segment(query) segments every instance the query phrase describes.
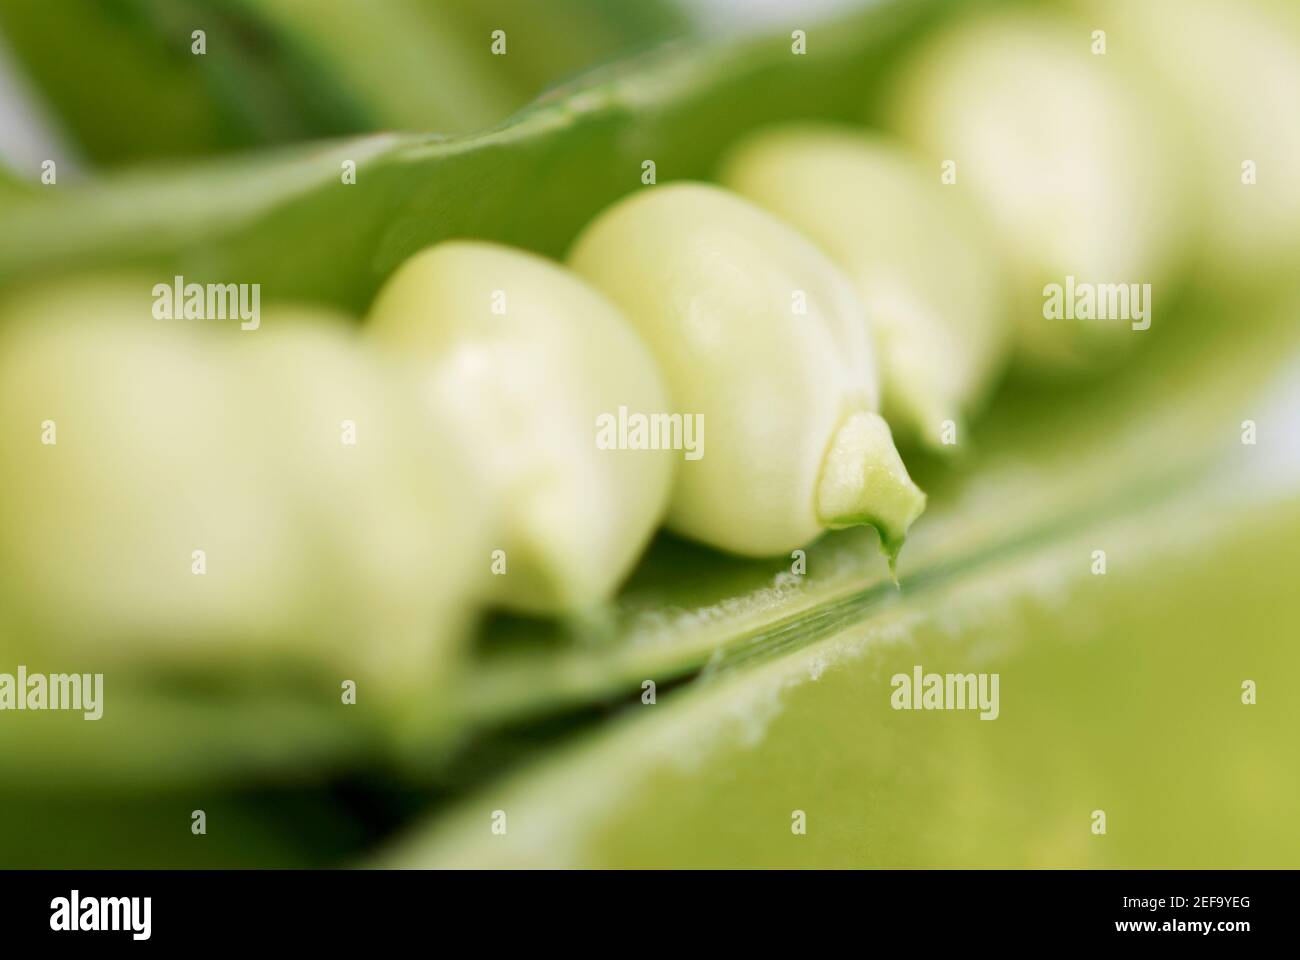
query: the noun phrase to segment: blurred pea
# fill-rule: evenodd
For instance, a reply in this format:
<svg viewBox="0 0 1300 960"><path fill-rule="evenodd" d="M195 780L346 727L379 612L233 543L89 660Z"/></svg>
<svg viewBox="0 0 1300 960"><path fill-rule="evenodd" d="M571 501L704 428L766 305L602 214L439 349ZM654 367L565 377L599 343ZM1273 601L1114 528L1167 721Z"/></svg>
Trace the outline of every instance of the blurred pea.
<svg viewBox="0 0 1300 960"><path fill-rule="evenodd" d="M842 267L862 297L877 344L884 387L884 411L892 423L939 451L957 449L941 442L944 422L960 423L984 399L1010 345L1001 302L1001 265L981 241L982 225L962 193L948 189L933 172L938 168L894 140L853 128L818 124L793 124L762 131L736 145L722 169L723 182L801 230Z"/></svg>
<svg viewBox="0 0 1300 960"><path fill-rule="evenodd" d="M989 226L989 239L1008 269L1011 313L1022 367L1051 375L1084 371L1114 360L1136 342L1131 322L1144 325L1155 297L1168 304L1182 261L1183 218L1190 201L1171 141L1141 90L1135 89L1120 66L1090 52L1090 34L1082 24L1047 12L1018 8L965 16L925 41L900 69L892 97L890 125L935 160L934 180L947 176L948 188L970 194ZM1125 296L1118 309L1098 306L1098 286Z"/></svg>
<svg viewBox="0 0 1300 960"><path fill-rule="evenodd" d="M6 662L99 662L133 673L270 670L337 702L340 680L352 679L384 714L399 718L420 713L455 663L468 611L469 558L481 552L480 523L449 438L414 418L413 385L341 322L315 311L280 311L253 333L207 320L162 320L151 317L148 282L81 285L31 294L8 305L0 322L0 465L7 487L0 504L0 642Z"/></svg>
<svg viewBox="0 0 1300 960"><path fill-rule="evenodd" d="M1294 5L1261 0L1146 0L1136 3L1107 0L1077 0L1090 25L1106 29L1107 55L1140 81L1142 89L1152 95L1162 122L1171 124L1181 148L1175 162L1191 181L1183 200L1195 227L1194 240L1199 270L1223 284L1255 284L1283 279L1300 259L1300 59L1300 15Z"/></svg>

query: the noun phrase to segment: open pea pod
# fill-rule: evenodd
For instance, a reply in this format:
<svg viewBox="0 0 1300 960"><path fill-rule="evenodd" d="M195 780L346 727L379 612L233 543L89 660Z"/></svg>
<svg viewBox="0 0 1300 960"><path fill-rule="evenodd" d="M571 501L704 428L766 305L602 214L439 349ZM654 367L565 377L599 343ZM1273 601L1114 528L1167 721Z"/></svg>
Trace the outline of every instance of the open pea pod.
<svg viewBox="0 0 1300 960"><path fill-rule="evenodd" d="M641 187L642 163L650 149L665 177L706 174L736 133L772 119L814 111L852 117L890 54L942 7L942 3L884 5L845 29L826 29L805 57L793 54L787 37L672 51L619 67L550 98L497 131L457 140L386 135L235 162L201 164L176 172L110 176L86 187L54 186L5 210L0 238L0 299L14 286L56 281L64 275L132 270L136 275L261 282L265 303L314 300L365 307L379 283L409 252L441 237L470 235L507 240L541 252L560 253L586 218L615 196ZM210 684L195 700L161 697L157 678L141 676L130 690L119 684L122 708L100 723L111 731L84 738L83 763L64 765L62 776L109 777L123 788L155 789L167 785L337 769L372 752L381 736L361 706L342 731L309 698L238 697L238 676ZM512 665L449 705L467 729L526 714L532 694L497 705L494 691L510 689ZM11 770L28 770L38 783L62 731L9 724L5 756ZM551 708L585 692L561 677L574 655L567 643L547 644L548 625L529 623L524 631L541 651L555 653L560 686L540 685L540 702ZM705 637L687 632L674 657L689 671L706 646L759 621L747 617ZM718 562L719 576L703 593L713 604L746 589L731 576L739 568L750 584L755 567ZM649 588L628 602L656 608L678 577L651 561ZM598 650L582 673L598 682L587 690L621 689L622 673ZM240 710L247 726L218 722L222 702ZM356 164L356 184L342 182L345 160ZM705 570L717 556L696 553L693 562ZM134 749L143 738L152 742L152 753Z"/></svg>
<svg viewBox="0 0 1300 960"><path fill-rule="evenodd" d="M6 767L23 760L24 786L8 777L0 800L29 810L45 789L99 789L147 806L187 791L276 782L276 792L308 788L327 809L352 770L371 770L360 809L383 812L383 832L410 820L410 800L391 810L393 793L436 806L429 828L386 856L399 863L656 863L647 846L668 831L690 832L725 808L739 823L687 857L672 843L663 855L679 863L812 863L830 840L783 848L795 808L862 846L893 835L886 825L899 818L901 834L869 856L843 851L825 863L1030 863L1032 844L997 851L966 841L959 852L924 846L909 831L927 814L956 825L941 792L921 803L930 787L957 788L942 772L972 748L1002 772L977 802L1023 812L1006 790L1049 791L1050 809L1034 813L1035 839L1065 828L1068 801L1084 793L1083 773L1037 789L1034 771L1077 723L1089 732L1074 750L1109 787L1150 818L1158 787L1128 759L1101 770L1102 756L1133 730L1179 730L1162 755L1189 790L1207 787L1187 758L1212 724L1249 722L1260 761L1272 771L1262 802L1275 803L1297 774L1277 761L1294 721L1281 705L1244 718L1230 712L1244 678L1263 683L1289 669L1286 639L1299 612L1284 591L1295 557L1297 462L1281 438L1294 428L1297 342L1292 301L1246 307L1256 321L1247 329L1223 323L1228 305L1208 301L1150 354L1140 377L1127 373L1052 397L1016 390L995 401L972 459L930 477L935 506L918 530L897 588L884 576L871 533L834 532L808 548L802 576L779 561L741 561L668 538L656 544L617 602L616 627L603 642L577 642L539 621L494 621L447 706L461 738L398 774L373 767L380 732L321 703L265 703L199 687L176 689L168 698L118 691L116 715L55 757L34 735L55 736L49 724L4 725ZM989 725L964 714L898 716L887 709L888 678L918 663L935 670L1002 671L1002 717ZM539 846L486 848L493 810L506 809L512 831L536 838L538 816L552 829L573 803L575 828L555 831ZM772 814L755 782L808 784L810 755L841 789L817 789ZM639 763L664 811L650 817L618 780ZM270 862L267 858L214 837L200 864ZM1088 696L1112 703L1115 669L1123 678L1123 715L1089 727ZM309 825L278 822L299 864L313 862ZM852 820L837 800L860 787L877 798L878 815ZM1159 862L1163 847L1129 844L1106 863L1136 866ZM1259 448L1240 444L1239 421L1250 416L1272 439ZM377 836L372 822L334 852L362 856ZM142 741L122 724L155 729L152 753L117 750L116 744ZM1069 844L1047 848L1057 865L1093 863ZM1175 703L1186 677L1214 709ZM1242 803L1228 788L1214 788L1214 810ZM1093 575L1097 549L1107 553L1107 575ZM1165 674L1190 655L1197 672ZM144 829L165 836L176 826L162 819ZM645 681L655 682L658 703L644 705ZM1205 863L1237 863L1219 847ZM1282 618L1274 629L1250 610ZM1148 685L1153 701L1132 693ZM1264 841L1251 833L1247 853Z"/></svg>
<svg viewBox="0 0 1300 960"><path fill-rule="evenodd" d="M1274 438L1293 428L1294 395L1275 392L1296 345L1293 304L1214 303L1206 290L1198 309L1154 330L1140 363L1066 392L1026 386L1002 393L978 428L979 446L954 464L915 466L931 504L900 565L901 592L886 579L871 533L831 533L796 557L744 562L665 538L655 545L619 598L608 635L575 639L543 621L492 621L445 708L464 741L422 757L410 781L457 802L431 811L437 822L386 863L552 863L737 862L738 848L774 823L772 838L750 848L762 864L821 854L855 863L988 862L1000 854L955 827L935 841L966 845L955 854L924 847L907 825L945 821L963 801L1018 812L1045 798L1035 837L1066 836L1072 802L1082 803L1080 843L1089 842L1090 784L1108 781L1150 818L1157 786L1136 764L1086 779L1128 730L1171 717L1188 725L1166 763L1185 773L1196 735L1233 714L1189 711L1166 689L1186 638L1200 656L1193 680L1235 705L1239 682L1225 637L1240 626L1248 666L1269 677L1292 668L1283 647L1242 609L1278 610L1278 637L1296 622L1275 575L1292 560L1294 477L1276 461L1278 446L1242 446L1237 425L1252 417ZM773 120L807 117L856 118L889 61L949 3L883 3L850 25L811 31L808 55L793 55L787 37L658 54L560 92L497 131L461 139L386 136L291 151L277 157L106 182L15 204L0 234L0 285L103 268L135 268L197 280L262 281L267 300L313 300L362 311L386 276L413 250L454 235L494 239L558 257L590 216L620 195L642 188L652 160L657 178L706 177L738 134ZM194 783L235 783L364 769L372 736L320 721L313 707L215 700L135 701L132 723L159 728L160 763L138 755L113 787L152 798ZM889 676L918 662L934 669L1005 669L1003 714L994 724L950 714L924 728L888 711ZM1105 713L1105 679L1120 662L1164 699L1136 699L1077 743L1082 772L1052 797L1033 768L1074 737L1087 709ZM1261 762L1268 763L1293 717L1283 710L1255 715ZM6 810L38 807L44 779L4 777ZM32 741L16 736L0 756L41 770ZM1262 794L1267 805L1294 791L1294 771L1284 765ZM508 815L510 843L488 849L495 810ZM881 815L858 821L843 803L874 796ZM1116 863L1148 863L1164 848L1127 846ZM1128 623L1160 633L1136 656ZM985 791L976 757L1008 773ZM1217 792L1212 811L1242 810L1240 795ZM1095 550L1107 550L1112 572L1092 580ZM1062 663L1097 681L1066 688ZM1194 771L1176 781L1188 790L1215 788ZM679 840L718 831L688 857ZM1056 598L1049 617L1033 610L1033 596ZM808 833L790 833L795 809L808 815ZM785 790L820 777L809 800ZM523 729L527 766L509 752ZM1002 854L1009 863L1031 855L1029 843ZM224 861L256 862L257 852L239 849ZM658 703L643 704L646 680L658 685ZM346 161L356 162L356 184L340 178ZM360 855L371 837L360 833L347 844ZM925 791L946 786L954 807ZM228 708L248 727L218 721ZM622 705L642 716L608 717ZM1008 615L989 627L988 607Z"/></svg>
<svg viewBox="0 0 1300 960"><path fill-rule="evenodd" d="M1285 698L1240 702L1244 679L1266 688L1297 667L1291 637L1300 621L1290 582L1300 525L1300 460L1284 439L1295 427L1297 338L1292 301L1249 305L1253 327L1223 325L1227 303L1208 303L1151 352L1142 376L1117 376L1042 404L1035 393L1007 393L993 407L975 460L940 484L898 588L884 579L870 534L832 533L807 550L805 576L775 562L742 562L668 539L657 544L619 601L619 630L602 645L574 645L528 621L484 637L455 704L466 749L425 758L429 776L412 779L436 811L382 852L380 863L404 865L1111 865L1235 865L1293 861L1300 841L1264 813L1225 839L1199 816L1234 822L1242 809L1286 810L1300 777L1288 745L1298 718ZM109 731L74 754L23 756L21 734L0 755L27 779L4 777L4 809L31 810L48 787L75 791L77 770L98 771L96 787L146 810L170 796L175 818L188 816L188 796L243 779L315 784L303 822L279 822L277 851L239 848L213 835L202 864L318 863L322 848L303 839L340 801L325 785L367 765L374 739L336 711L222 699L178 690L169 705L123 696L117 722L136 721L156 750L120 767L93 759L114 746ZM991 723L971 713L897 713L889 708L889 679L920 664L927 670L1001 674L1000 716ZM137 825L148 842L134 852L100 849L106 863L136 862L166 847L178 824L161 817ZM366 856L375 834L359 826L332 846L334 856ZM394 821L382 773L364 809ZM1271 439L1258 447L1240 443L1239 420L1250 416ZM1097 808L1110 816L1110 839L1092 838L1088 820ZM508 835L491 834L496 810L507 813ZM806 813L807 834L789 833L795 810ZM643 702L646 679L659 687L654 706ZM1094 573L1099 548L1110 565L1104 577ZM20 839L2 835L0 848L22 850Z"/></svg>

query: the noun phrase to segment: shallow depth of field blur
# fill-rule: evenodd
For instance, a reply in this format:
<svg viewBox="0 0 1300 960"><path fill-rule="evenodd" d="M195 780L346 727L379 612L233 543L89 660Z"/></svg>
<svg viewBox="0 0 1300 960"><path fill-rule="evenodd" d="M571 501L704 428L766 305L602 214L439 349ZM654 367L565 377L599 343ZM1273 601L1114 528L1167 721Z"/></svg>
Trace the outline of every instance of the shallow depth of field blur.
<svg viewBox="0 0 1300 960"><path fill-rule="evenodd" d="M1300 652L1300 8L1283 0L909 0L869 2L726 0L0 0L0 707L5 674L103 674L103 713L0 709L0 867L573 866L620 867L1294 867L1300 864L1300 706L1293 692ZM502 444L465 412L425 411L410 373L357 333L378 289L407 256L445 238L488 239L562 260L579 229L619 196L681 179L715 180L736 141L786 120L875 129L913 152L919 170L967 198L1006 330L1005 354L951 449L893 424L907 468L929 497L891 579L872 528L827 532L792 573L790 556L742 560L660 530L609 603L565 617L508 612L490 594L498 508L484 483ZM998 674L999 715L891 709L891 677L923 671ZM156 319L153 289L178 277L260 285L260 321ZM1150 284L1150 324L1046 318L1044 285L1082 281ZM363 457L338 442L355 421L365 425ZM895 206L899 244L928 244ZM531 442L563 446L562 424ZM656 159L657 185L643 181L643 157Z"/></svg>

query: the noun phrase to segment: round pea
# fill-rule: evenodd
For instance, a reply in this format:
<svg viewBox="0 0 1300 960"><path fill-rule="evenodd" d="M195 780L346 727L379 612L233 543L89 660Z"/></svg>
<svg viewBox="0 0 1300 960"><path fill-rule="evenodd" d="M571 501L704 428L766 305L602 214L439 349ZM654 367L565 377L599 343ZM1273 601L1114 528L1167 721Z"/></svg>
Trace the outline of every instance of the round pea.
<svg viewBox="0 0 1300 960"><path fill-rule="evenodd" d="M1182 229L1181 170L1142 96L1108 57L1091 54L1086 27L1049 13L1017 11L967 15L925 42L900 69L889 110L891 127L935 160L934 179L950 173L949 189L969 193L989 226L989 239L1008 271L1009 299L1019 357L1025 369L1054 374L1085 371L1118 358L1137 341L1161 303L1170 303L1166 282L1179 262Z"/></svg>
<svg viewBox="0 0 1300 960"><path fill-rule="evenodd" d="M944 185L933 167L887 137L835 126L798 124L765 130L736 146L722 169L721 182L800 229L843 268L861 296L876 338L884 384L884 410L891 423L904 426L921 441L941 450L945 422L958 423L982 400L1002 366L1010 342L1000 299L999 265L982 241L979 223L965 195Z"/></svg>
<svg viewBox="0 0 1300 960"><path fill-rule="evenodd" d="M428 408L445 411L458 428L484 479L479 494L496 520L496 553L481 558L492 598L505 606L532 613L583 612L607 601L639 557L666 509L674 461L671 451L602 444L597 426L624 410L648 415L667 411L666 390L648 349L613 305L563 267L532 254L486 243L447 242L413 256L390 278L373 305L369 321L372 337L422 364Z"/></svg>
<svg viewBox="0 0 1300 960"><path fill-rule="evenodd" d="M570 252L570 265L620 305L650 346L667 380L673 408L685 416L702 416L708 441L702 458L679 465L668 520L672 529L716 547L746 555L775 555L805 544L825 528L867 523L876 525L889 552L895 553L909 524L923 510L924 496L911 482L878 411L879 389L871 338L863 307L850 282L825 255L787 225L728 191L702 184L673 184L636 193L610 207L589 224Z"/></svg>
<svg viewBox="0 0 1300 960"><path fill-rule="evenodd" d="M1300 121L1300 12L1293 0L1144 0L1140 4L1115 0L1075 0L1090 22L1106 25L1110 42L1105 59L1121 69L1154 101L1148 122L1168 129L1180 149L1170 177L1187 172L1183 201L1191 213L1198 271L1228 285L1256 286L1273 278L1285 284L1300 262Z"/></svg>

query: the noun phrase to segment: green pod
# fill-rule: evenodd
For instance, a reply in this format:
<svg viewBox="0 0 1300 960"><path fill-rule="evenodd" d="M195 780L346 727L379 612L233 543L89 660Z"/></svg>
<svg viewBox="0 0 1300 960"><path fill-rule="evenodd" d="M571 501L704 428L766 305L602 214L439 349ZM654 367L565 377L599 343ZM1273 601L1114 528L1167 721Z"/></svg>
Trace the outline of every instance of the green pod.
<svg viewBox="0 0 1300 960"><path fill-rule="evenodd" d="M302 47L305 64L323 73L361 107L363 130L400 129L451 134L486 127L503 119L524 103L532 91L516 86L489 51L491 36L472 32L459 13L444 3L425 0L390 0L366 9L348 0L259 0L249 12L287 48Z"/></svg>
<svg viewBox="0 0 1300 960"><path fill-rule="evenodd" d="M649 415L667 412L666 391L649 351L613 305L562 267L533 254L484 243L447 242L413 256L390 278L373 305L368 325L372 336L423 364L428 407L445 411L461 432L484 476L479 494L491 507L498 538L491 559L482 557L492 599L508 607L530 613L586 613L607 601L631 569L663 517L674 463L670 451L603 444L599 427L622 410Z"/></svg>
<svg viewBox="0 0 1300 960"><path fill-rule="evenodd" d="M452 668L470 606L462 556L472 553L480 522L447 450L433 446L426 424L413 415L414 387L349 328L315 312L269 314L255 332L208 321L151 318L147 280L134 285L98 285L27 297L8 306L0 350L0 459L7 485L0 503L0 642L9 661L56 664L66 669L106 668L123 683L172 671L219 683L267 670L264 686L283 684L336 704L346 679L389 719L423 719L430 697Z"/></svg>
<svg viewBox="0 0 1300 960"><path fill-rule="evenodd" d="M766 129L737 145L722 167L721 182L800 229L843 268L863 300L876 339L884 387L884 409L889 420L938 450L953 449L943 444L945 420L958 425L986 395L1009 347L1008 329L1001 306L999 264L981 241L981 226L966 196L941 182L939 172L889 138L837 126L802 124Z"/></svg>
<svg viewBox="0 0 1300 960"><path fill-rule="evenodd" d="M990 239L1007 268L1010 287L1008 304L1016 329L1018 355L1026 369L1048 373L1084 372L1117 359L1148 329L1160 303L1172 303L1169 281L1178 262L1181 201L1180 172L1140 90L1135 90L1117 64L1090 52L1089 27L1049 14L1018 10L968 16L927 41L901 66L886 112L889 126L936 161L934 176L947 175L952 189L970 193L990 227Z"/></svg>
<svg viewBox="0 0 1300 960"><path fill-rule="evenodd" d="M674 407L685 416L701 416L709 438L702 456L679 467L668 520L671 529L725 550L756 557L783 553L808 543L824 528L874 524L892 561L910 524L924 507L924 496L910 480L879 410L879 388L872 345L863 307L849 281L828 258L787 225L739 197L715 187L686 183L652 188L618 202L596 218L576 241L570 256L572 266L621 306L648 342L666 378Z"/></svg>
<svg viewBox="0 0 1300 960"><path fill-rule="evenodd" d="M400 129L423 133L459 134L499 124L547 87L584 69L683 32L685 24L666 0L640 0L636 5L594 0L405 0L359 3L354 0L59 0L55 3L0 0L0 33L66 131L93 165L114 166L351 134Z"/></svg>

